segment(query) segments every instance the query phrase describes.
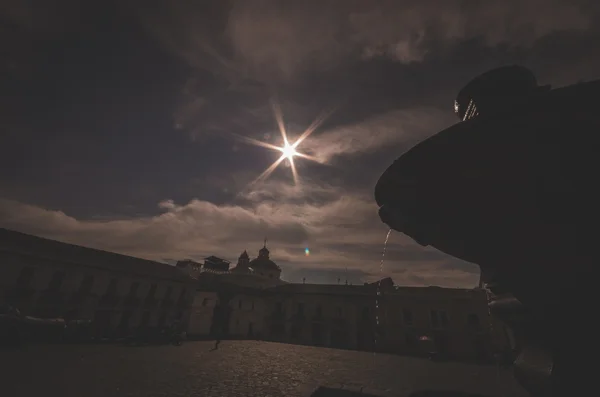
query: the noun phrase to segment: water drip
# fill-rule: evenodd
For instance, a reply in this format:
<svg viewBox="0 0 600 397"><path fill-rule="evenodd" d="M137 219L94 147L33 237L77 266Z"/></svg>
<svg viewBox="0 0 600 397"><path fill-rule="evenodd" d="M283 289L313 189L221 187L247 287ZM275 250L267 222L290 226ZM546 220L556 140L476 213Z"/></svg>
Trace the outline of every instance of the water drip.
<svg viewBox="0 0 600 397"><path fill-rule="evenodd" d="M387 233L384 242L380 264L380 277L377 285L377 289L375 303L375 314L376 326L374 334L374 353L377 349L377 345L378 341L377 339L378 333L380 329L379 302L381 294L381 284L383 273L383 269L385 257L388 241L392 231L391 227Z"/></svg>

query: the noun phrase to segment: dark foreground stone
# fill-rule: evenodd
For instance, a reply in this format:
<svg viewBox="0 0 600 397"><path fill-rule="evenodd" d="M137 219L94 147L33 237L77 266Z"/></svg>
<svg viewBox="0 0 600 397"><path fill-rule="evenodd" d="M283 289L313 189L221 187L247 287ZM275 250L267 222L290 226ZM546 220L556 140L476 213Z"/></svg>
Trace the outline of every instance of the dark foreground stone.
<svg viewBox="0 0 600 397"><path fill-rule="evenodd" d="M133 347L113 345L72 345L30 346L23 349L0 352L0 376L2 380L2 395L14 397L37 397L55 395L63 397L102 396L179 397L183 396L214 397L294 396L303 397L327 397L329 391L334 396L380 396L447 397L443 394L413 394L426 391L453 391L490 396L505 396L518 397L527 395L517 384L510 372L493 367L454 363L437 363L421 359L369 353L254 341L224 341L216 351L212 342L189 342L180 347L172 346L155 346Z"/></svg>

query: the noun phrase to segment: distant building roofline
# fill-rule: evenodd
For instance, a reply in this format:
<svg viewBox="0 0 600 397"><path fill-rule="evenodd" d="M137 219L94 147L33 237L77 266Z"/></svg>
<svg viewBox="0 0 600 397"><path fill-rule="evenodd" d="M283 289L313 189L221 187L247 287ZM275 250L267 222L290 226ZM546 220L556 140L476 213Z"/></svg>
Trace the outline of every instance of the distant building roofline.
<svg viewBox="0 0 600 397"><path fill-rule="evenodd" d="M207 261L215 263L224 263L231 264L231 262L227 260L211 255L212 256L205 257L204 260Z"/></svg>
<svg viewBox="0 0 600 397"><path fill-rule="evenodd" d="M76 266L90 267L112 272L128 274L144 277L151 277L181 282L189 282L193 281L190 277L184 274L174 266L169 264L98 249L46 238L4 228L0 228L0 252L15 254L39 258L45 260Z"/></svg>

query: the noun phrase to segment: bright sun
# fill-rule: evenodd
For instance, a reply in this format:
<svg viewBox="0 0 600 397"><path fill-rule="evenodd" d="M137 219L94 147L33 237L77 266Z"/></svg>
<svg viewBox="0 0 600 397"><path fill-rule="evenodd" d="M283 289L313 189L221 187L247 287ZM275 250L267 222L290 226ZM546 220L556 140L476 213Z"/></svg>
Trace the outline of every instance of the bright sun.
<svg viewBox="0 0 600 397"><path fill-rule="evenodd" d="M322 124L331 112L326 112L321 115L299 136L295 142L289 143L280 107L276 102L272 102L273 111L280 132L283 139L283 146L279 147L266 142L262 142L252 138L244 137L240 137L249 143L271 149L282 153L280 157L250 184L252 184L265 179L287 158L292 172L294 183L298 184L298 175L295 164L294 159L298 157L321 163L323 162L316 157L296 151L298 146Z"/></svg>
<svg viewBox="0 0 600 397"><path fill-rule="evenodd" d="M293 145L291 145L287 142L286 142L284 147L278 149L283 153L284 157L291 161L292 161L294 156L298 155L298 153Z"/></svg>

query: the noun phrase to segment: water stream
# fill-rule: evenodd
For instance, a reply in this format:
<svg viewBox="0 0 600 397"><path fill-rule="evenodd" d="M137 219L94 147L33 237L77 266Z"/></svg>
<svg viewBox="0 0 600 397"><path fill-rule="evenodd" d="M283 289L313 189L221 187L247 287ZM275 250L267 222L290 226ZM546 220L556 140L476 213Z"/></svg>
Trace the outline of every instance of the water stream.
<svg viewBox="0 0 600 397"><path fill-rule="evenodd" d="M378 334L380 331L380 325L379 302L381 294L381 283L383 275L383 269L385 257L388 241L392 231L391 227L387 233L384 242L380 264L380 273L379 280L377 285L377 289L375 303L375 314L376 326L374 334L374 352L378 351L377 350Z"/></svg>

